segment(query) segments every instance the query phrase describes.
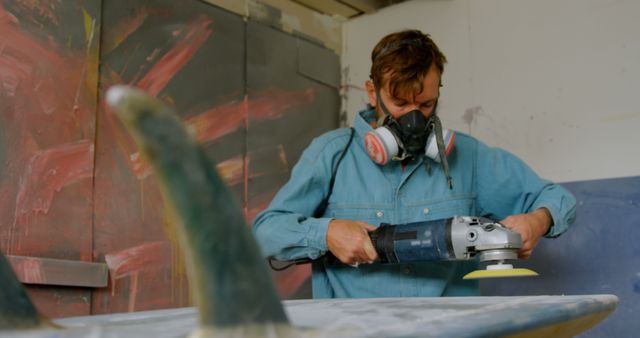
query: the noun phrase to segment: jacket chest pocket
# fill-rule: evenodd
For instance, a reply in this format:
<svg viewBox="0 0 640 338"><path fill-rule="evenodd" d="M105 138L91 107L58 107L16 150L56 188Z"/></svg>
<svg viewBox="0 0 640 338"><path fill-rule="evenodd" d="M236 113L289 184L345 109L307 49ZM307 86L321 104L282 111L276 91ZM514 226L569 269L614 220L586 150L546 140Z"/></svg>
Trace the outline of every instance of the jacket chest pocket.
<svg viewBox="0 0 640 338"><path fill-rule="evenodd" d="M409 222L427 220L434 220L447 218L455 216L475 216L476 213L475 200L472 196L466 196L447 200L431 201L426 201L414 204L406 208L403 217Z"/></svg>
<svg viewBox="0 0 640 338"><path fill-rule="evenodd" d="M366 222L366 223L377 226L381 223L388 222L390 211L388 208L378 207L359 207L347 208L343 207L337 208L330 206L327 212L327 216L337 219L343 219Z"/></svg>

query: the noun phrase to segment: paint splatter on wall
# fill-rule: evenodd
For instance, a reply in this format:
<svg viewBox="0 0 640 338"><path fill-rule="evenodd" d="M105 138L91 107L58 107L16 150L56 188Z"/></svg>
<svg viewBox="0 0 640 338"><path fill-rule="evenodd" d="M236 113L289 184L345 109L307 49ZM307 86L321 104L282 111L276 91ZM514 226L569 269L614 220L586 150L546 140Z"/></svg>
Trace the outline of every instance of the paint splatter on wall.
<svg viewBox="0 0 640 338"><path fill-rule="evenodd" d="M190 305L189 294L181 256L174 235L166 232L169 221L149 165L143 161L117 118L102 103L103 92L112 84L125 83L143 88L174 107L217 163L217 168L243 207L249 222L262 210L289 176L290 168L313 137L338 126L338 90L298 71L298 49L311 43L197 1L176 5L170 0L154 0L141 3L62 1L0 0L0 195L0 246L8 254L86 261L106 262L111 272L107 289L29 287L43 313L53 317L143 310ZM275 275L282 296L292 296L310 276L309 267L299 267ZM337 66L337 56L332 53L330 67Z"/></svg>
<svg viewBox="0 0 640 338"><path fill-rule="evenodd" d="M88 261L92 261L92 186L99 40L100 28L99 2L81 3L77 2L12 0L0 2L0 167L0 247L6 254ZM36 297L38 306L55 315L60 305L65 305L64 313L68 315L87 314L90 307L90 290L71 290L50 286L47 296ZM32 289L33 294L42 294L41 290Z"/></svg>

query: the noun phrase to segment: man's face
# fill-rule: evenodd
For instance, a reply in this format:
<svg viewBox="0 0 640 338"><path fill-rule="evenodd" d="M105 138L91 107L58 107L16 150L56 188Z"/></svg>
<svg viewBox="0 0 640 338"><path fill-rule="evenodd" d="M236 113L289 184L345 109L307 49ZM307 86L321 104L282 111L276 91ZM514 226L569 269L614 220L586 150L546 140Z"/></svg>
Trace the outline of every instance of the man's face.
<svg viewBox="0 0 640 338"><path fill-rule="evenodd" d="M388 90L388 74L385 75L383 81L386 85L380 91L380 96L390 113L394 118L398 118L413 110L420 110L427 119L432 114L439 96L440 80L441 79L439 70L433 64L423 81L423 89L417 96L412 93L407 93L402 97L395 97L391 96ZM377 103L376 98L376 91L375 87L371 81L367 81L366 86L370 104L376 107L376 115L378 118L384 115L384 113Z"/></svg>

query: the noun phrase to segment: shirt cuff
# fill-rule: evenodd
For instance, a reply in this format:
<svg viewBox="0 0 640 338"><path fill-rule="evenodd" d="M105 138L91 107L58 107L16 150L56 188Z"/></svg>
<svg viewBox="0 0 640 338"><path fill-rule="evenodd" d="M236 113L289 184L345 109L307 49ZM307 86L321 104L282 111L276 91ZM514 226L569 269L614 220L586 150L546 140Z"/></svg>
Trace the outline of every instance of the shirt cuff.
<svg viewBox="0 0 640 338"><path fill-rule="evenodd" d="M307 235L307 238L309 246L315 248L324 252L328 251L327 241L327 236L328 226L330 222L334 218L311 218L306 221L310 222L309 227L309 231Z"/></svg>
<svg viewBox="0 0 640 338"><path fill-rule="evenodd" d="M565 232L568 226L560 214L559 208L550 203L542 203L537 205L535 209L542 208L546 208L551 216L552 219L552 223L548 231L543 236L547 238L552 238L557 237L561 234Z"/></svg>

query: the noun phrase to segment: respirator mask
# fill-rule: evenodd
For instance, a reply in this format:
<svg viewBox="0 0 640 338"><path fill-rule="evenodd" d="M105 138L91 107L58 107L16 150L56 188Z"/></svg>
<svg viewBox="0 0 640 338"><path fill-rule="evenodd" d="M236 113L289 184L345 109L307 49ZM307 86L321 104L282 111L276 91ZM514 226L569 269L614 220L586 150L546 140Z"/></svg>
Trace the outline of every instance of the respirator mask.
<svg viewBox="0 0 640 338"><path fill-rule="evenodd" d="M420 110L415 109L397 118L392 116L382 101L378 90L376 101L384 113L379 127L367 133L365 137L365 148L368 154L376 164L384 165L392 160L401 161L409 157L417 157L424 155L442 165L450 187L451 187L451 178L448 174L448 166L447 157L452 150L455 139L455 133L448 129L442 129L440 120L436 114L437 103L433 109L433 113L427 119Z"/></svg>

